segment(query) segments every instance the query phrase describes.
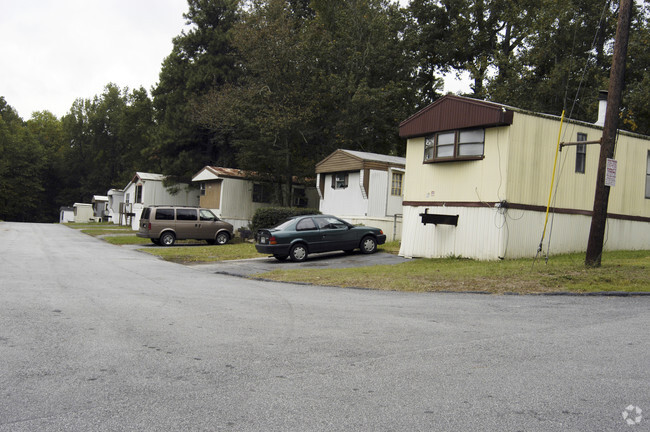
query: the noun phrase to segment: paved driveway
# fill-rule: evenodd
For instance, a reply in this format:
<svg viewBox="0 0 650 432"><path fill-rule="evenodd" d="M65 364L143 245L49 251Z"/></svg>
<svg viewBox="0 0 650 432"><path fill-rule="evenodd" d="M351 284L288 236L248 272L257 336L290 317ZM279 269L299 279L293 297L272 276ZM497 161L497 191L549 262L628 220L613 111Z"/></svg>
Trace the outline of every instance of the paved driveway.
<svg viewBox="0 0 650 432"><path fill-rule="evenodd" d="M312 269L364 267L368 266L397 264L406 261L406 259L392 254L381 252L369 255L358 252L350 255L340 252L333 253L310 254L305 262L295 263L288 260L281 262L272 257L263 257L251 259L228 261L223 261L215 263L192 265L195 269L208 272L238 276L248 276L271 271L277 269Z"/></svg>
<svg viewBox="0 0 650 432"><path fill-rule="evenodd" d="M47 431L473 431L649 431L650 423L643 417L636 426L628 426L622 415L637 420L637 407L650 414L650 298L554 297L385 292L267 282L208 273L103 242L63 226L0 223L0 432Z"/></svg>

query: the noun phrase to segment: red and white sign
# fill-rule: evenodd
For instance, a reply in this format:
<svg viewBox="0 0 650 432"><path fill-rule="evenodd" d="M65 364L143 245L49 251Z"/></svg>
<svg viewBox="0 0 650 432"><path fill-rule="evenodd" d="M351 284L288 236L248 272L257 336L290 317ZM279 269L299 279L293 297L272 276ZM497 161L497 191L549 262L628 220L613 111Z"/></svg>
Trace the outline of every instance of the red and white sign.
<svg viewBox="0 0 650 432"><path fill-rule="evenodd" d="M607 158L606 165L606 169L605 186L613 187L616 183L617 161L614 159Z"/></svg>

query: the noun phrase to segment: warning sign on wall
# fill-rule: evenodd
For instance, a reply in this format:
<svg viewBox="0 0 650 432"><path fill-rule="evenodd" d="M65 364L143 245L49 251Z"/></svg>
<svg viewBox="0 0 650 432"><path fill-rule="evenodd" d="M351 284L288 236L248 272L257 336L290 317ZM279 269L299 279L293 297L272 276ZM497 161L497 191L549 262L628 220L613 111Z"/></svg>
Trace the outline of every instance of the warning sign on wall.
<svg viewBox="0 0 650 432"><path fill-rule="evenodd" d="M617 160L613 159L608 158L606 162L606 169L605 186L614 187L616 182Z"/></svg>

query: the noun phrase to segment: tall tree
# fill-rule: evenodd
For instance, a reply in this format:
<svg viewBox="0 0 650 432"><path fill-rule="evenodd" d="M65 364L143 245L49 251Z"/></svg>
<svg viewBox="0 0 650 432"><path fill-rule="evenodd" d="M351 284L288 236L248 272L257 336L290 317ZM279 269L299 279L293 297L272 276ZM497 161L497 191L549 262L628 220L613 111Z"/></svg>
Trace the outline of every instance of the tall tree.
<svg viewBox="0 0 650 432"><path fill-rule="evenodd" d="M488 87L490 99L536 111L560 114L563 109L574 118L595 121L598 91L607 87L609 64L608 42L612 40L615 24L615 12L611 3L593 0L577 0L559 2L544 0L528 30L528 35L516 56L510 64L510 74L493 76Z"/></svg>
<svg viewBox="0 0 650 432"><path fill-rule="evenodd" d="M51 222L58 220L59 207L68 203L61 200L59 196L59 191L62 186L63 173L67 170L64 164L64 154L66 147L61 121L49 111L33 112L31 119L26 122L26 126L32 136L43 150L44 165L39 175L43 189L40 199L39 214L39 221Z"/></svg>
<svg viewBox="0 0 650 432"><path fill-rule="evenodd" d="M69 202L83 200L87 202L96 194L105 194L108 189L123 187L133 175L135 170L148 170L154 163L145 156L154 126L152 102L143 88L130 92L127 88L121 89L113 84L108 84L101 95L97 95L92 99L75 101L69 113L62 119L65 138L69 145L64 154L67 169L62 196Z"/></svg>
<svg viewBox="0 0 650 432"><path fill-rule="evenodd" d="M252 2L240 25L233 29L233 43L238 51L245 74L237 84L215 92L201 104L201 118L214 130L231 135L238 151L238 167L270 175L275 183L287 185L293 175L312 176L316 162L337 148L343 148L382 152L402 152L396 126L409 112L411 96L409 76L411 68L404 56L400 35L403 25L398 8L380 0L313 0L306 8L304 3L284 0L260 0ZM280 202L288 202L288 196L277 195Z"/></svg>
<svg viewBox="0 0 650 432"><path fill-rule="evenodd" d="M154 139L155 144L148 149L147 155L152 162L157 162L161 171L176 178L186 180L205 164L230 164L234 159L228 138L217 135L196 121L193 109L195 99L236 79L238 72L235 62L234 51L230 41L230 30L238 19L240 2L236 0L188 0L189 11L184 15L190 28L174 38L172 52L163 62L158 84L152 91L158 127Z"/></svg>
<svg viewBox="0 0 650 432"><path fill-rule="evenodd" d="M12 107L7 104L4 97L0 97L0 220L32 222L41 220L43 185L41 174L46 165L44 150L38 141L32 135L25 124Z"/></svg>

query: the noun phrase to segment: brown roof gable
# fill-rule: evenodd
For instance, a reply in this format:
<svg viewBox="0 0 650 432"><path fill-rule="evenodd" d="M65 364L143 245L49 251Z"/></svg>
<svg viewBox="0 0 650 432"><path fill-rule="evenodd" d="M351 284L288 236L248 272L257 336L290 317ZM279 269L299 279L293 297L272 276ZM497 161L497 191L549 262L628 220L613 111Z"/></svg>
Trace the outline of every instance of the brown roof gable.
<svg viewBox="0 0 650 432"><path fill-rule="evenodd" d="M446 95L400 123L399 134L401 138L409 138L428 135L440 131L480 127L489 127L511 125L513 120L513 110L503 105L460 96Z"/></svg>
<svg viewBox="0 0 650 432"><path fill-rule="evenodd" d="M406 163L406 159L401 157L392 156L373 153L363 152L342 149L338 149L316 164L316 174L349 171L356 171L364 169L373 169L386 171L389 167L395 167L404 168Z"/></svg>

